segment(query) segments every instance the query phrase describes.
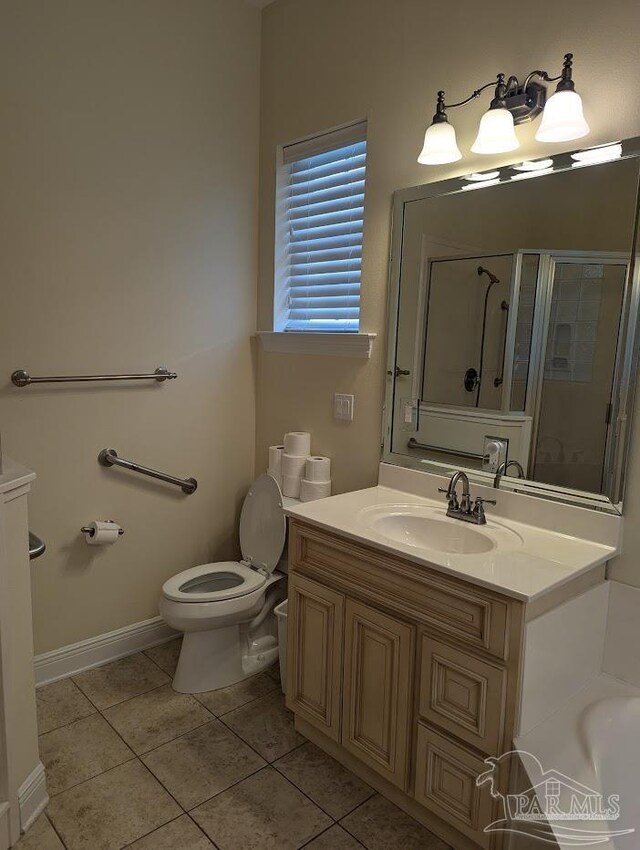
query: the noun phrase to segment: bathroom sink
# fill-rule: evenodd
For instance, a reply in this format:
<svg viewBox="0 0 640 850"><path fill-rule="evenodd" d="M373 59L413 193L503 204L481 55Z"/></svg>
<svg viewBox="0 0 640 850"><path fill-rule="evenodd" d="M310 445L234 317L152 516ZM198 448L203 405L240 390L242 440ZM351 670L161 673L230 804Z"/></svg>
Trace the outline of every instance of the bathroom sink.
<svg viewBox="0 0 640 850"><path fill-rule="evenodd" d="M411 515L396 515L380 517L371 524L375 531L390 539L416 547L432 549L443 552L461 554L482 554L495 548L494 542L488 536L461 522L456 526L438 519Z"/></svg>
<svg viewBox="0 0 640 850"><path fill-rule="evenodd" d="M520 535L500 524L491 522L482 526L477 526L455 519L448 518L444 510L418 506L379 506L363 511L361 517L372 531L389 540L419 549L464 556L479 555L498 550L515 549L523 543Z"/></svg>

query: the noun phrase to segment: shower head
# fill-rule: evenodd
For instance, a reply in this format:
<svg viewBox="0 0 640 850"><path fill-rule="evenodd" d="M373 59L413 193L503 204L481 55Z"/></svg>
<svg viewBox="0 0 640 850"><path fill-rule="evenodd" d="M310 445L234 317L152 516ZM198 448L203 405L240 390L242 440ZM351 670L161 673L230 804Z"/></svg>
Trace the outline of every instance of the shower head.
<svg viewBox="0 0 640 850"><path fill-rule="evenodd" d="M487 269L481 266L478 266L477 271L478 275L486 274L489 278L492 285L493 284L500 283L500 279Z"/></svg>

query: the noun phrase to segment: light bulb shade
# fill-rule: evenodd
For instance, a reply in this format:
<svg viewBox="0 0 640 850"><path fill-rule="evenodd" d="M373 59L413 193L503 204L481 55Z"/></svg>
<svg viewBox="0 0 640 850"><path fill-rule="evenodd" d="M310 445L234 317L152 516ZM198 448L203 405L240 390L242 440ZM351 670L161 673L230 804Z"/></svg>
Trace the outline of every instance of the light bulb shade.
<svg viewBox="0 0 640 850"><path fill-rule="evenodd" d="M497 154L512 151L520 147L515 131L513 116L506 108L493 108L484 113L481 119L477 136L475 141L471 148L471 152L479 154Z"/></svg>
<svg viewBox="0 0 640 850"><path fill-rule="evenodd" d="M441 121L437 123L432 123L427 129L422 150L418 158L418 163L428 165L445 164L455 162L461 159L462 155L457 145L454 126L445 121Z"/></svg>
<svg viewBox="0 0 640 850"><path fill-rule="evenodd" d="M553 94L544 107L541 123L535 135L537 141L552 143L574 140L585 136L591 131L584 117L581 97L575 90L563 90Z"/></svg>

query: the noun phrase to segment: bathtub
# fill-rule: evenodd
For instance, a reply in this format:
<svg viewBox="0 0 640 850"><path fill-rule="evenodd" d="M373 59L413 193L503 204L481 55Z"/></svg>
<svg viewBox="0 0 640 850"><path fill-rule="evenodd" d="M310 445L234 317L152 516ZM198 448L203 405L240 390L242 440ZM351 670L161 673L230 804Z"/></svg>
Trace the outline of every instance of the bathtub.
<svg viewBox="0 0 640 850"><path fill-rule="evenodd" d="M534 795L539 808L546 816L544 824L537 824L526 839L527 825L516 824L510 847L543 850L554 845L561 850L579 847L595 847L601 850L640 850L640 690L605 674L601 674L575 695L557 712L515 743L520 762L515 793Z"/></svg>
<svg viewBox="0 0 640 850"><path fill-rule="evenodd" d="M640 693L626 696L613 696L602 698L590 704L584 709L580 719L579 734L585 757L589 762L594 785L599 793L605 797L619 795L620 814L619 821L636 827L633 844L627 837L614 838L612 846L616 848L640 848Z"/></svg>

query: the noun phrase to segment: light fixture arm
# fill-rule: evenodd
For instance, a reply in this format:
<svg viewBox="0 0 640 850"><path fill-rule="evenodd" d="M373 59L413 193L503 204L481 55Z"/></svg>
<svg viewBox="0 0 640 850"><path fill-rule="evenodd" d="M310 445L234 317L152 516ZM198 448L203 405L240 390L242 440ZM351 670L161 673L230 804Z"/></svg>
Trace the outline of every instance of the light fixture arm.
<svg viewBox="0 0 640 850"><path fill-rule="evenodd" d="M442 105L445 110L463 106L475 99L484 91L488 88L497 86L495 81L491 81L474 90L470 96L460 102L444 104L444 91L438 92L438 99L442 94L443 100ZM503 76L505 75L498 75L498 77Z"/></svg>
<svg viewBox="0 0 640 850"><path fill-rule="evenodd" d="M564 55L563 67L560 75L553 77L549 76L548 71L537 70L532 71L526 78L522 88L526 90L532 79L536 76L546 82L559 82L556 91L569 90L575 90L575 85L572 78L572 71L573 53L568 53ZM517 79L515 78L517 85Z"/></svg>
<svg viewBox="0 0 640 850"><path fill-rule="evenodd" d="M530 72L521 86L518 76L512 75L505 80L505 74L501 73L497 74L496 81L489 82L474 90L467 98L455 103L446 103L444 90L439 91L436 112L433 118L434 124L447 121L446 110L461 107L478 98L487 88L495 87L495 92L491 104L491 108L506 108L514 111L514 119L516 124L530 119L541 113L545 100L544 88L533 82L536 77L547 83L558 82L557 91L574 90L575 86L572 77L573 53L567 53L564 57L563 67L560 76L550 76L546 70L537 69ZM513 98L523 102L511 105L508 98Z"/></svg>

